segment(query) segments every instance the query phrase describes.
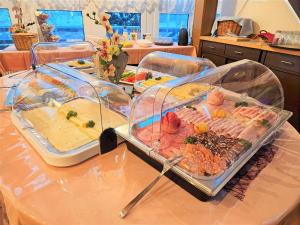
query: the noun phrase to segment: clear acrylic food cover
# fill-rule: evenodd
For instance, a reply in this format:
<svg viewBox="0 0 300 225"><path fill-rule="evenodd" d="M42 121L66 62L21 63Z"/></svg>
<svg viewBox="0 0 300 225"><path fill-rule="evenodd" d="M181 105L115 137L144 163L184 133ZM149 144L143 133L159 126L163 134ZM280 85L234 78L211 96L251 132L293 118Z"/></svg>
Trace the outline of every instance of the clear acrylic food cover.
<svg viewBox="0 0 300 225"><path fill-rule="evenodd" d="M125 114L126 110L124 105L128 106L130 103L130 98L115 85L104 82L96 82L92 83L75 76L58 71L51 67L45 65L39 67L34 71L25 77L16 87L13 102L13 113L19 120L24 125L38 136L41 143L46 143L50 150L57 153L72 152L77 150L81 147L98 140L99 136L105 129L121 125L127 121Z"/></svg>
<svg viewBox="0 0 300 225"><path fill-rule="evenodd" d="M133 105L130 118L130 136L134 138L139 142L164 158L169 158L176 155L184 155L183 159L179 164L180 168L193 176L204 178L214 177L221 174L241 157L245 152L253 150L257 145L262 144L283 120L287 120L291 113L281 110L284 104L283 89L277 77L266 67L259 63L247 60L243 60L234 63L204 71L198 74L177 79L148 89L136 99Z"/></svg>
<svg viewBox="0 0 300 225"><path fill-rule="evenodd" d="M45 64L50 63L62 63L69 62L71 66L80 68L83 66L87 67L88 66L92 66L93 56L96 50L93 45L89 42L41 42L34 45L31 50L32 60L32 64L36 66Z"/></svg>
<svg viewBox="0 0 300 225"><path fill-rule="evenodd" d="M138 86L137 88L146 89L154 85L160 84L176 78L185 76L189 74L195 74L208 69L216 67L209 59L199 58L188 56L157 51L148 54L142 59L138 66L137 71L135 77L135 87Z"/></svg>

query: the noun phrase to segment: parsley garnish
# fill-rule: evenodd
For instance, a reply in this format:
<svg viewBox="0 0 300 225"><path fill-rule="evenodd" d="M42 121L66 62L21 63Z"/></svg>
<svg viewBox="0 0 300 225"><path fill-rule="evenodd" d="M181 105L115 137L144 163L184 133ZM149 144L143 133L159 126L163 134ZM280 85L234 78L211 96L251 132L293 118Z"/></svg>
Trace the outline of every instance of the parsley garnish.
<svg viewBox="0 0 300 225"><path fill-rule="evenodd" d="M77 112L70 110L67 114L66 119L68 119L68 120L72 117L77 117Z"/></svg>
<svg viewBox="0 0 300 225"><path fill-rule="evenodd" d="M187 138L186 136L185 143L186 144L195 144L195 143L197 140L197 138L193 136L188 136Z"/></svg>
<svg viewBox="0 0 300 225"><path fill-rule="evenodd" d="M185 107L191 109L193 110L196 110L196 108L192 106L189 105Z"/></svg>
<svg viewBox="0 0 300 225"><path fill-rule="evenodd" d="M269 121L265 119L264 118L261 122L262 125L268 128L272 126L271 125Z"/></svg>
<svg viewBox="0 0 300 225"><path fill-rule="evenodd" d="M85 61L83 60L78 60L78 62L77 60L78 64L85 64Z"/></svg>
<svg viewBox="0 0 300 225"><path fill-rule="evenodd" d="M87 122L86 125L87 128L93 128L95 126L95 122L92 120L91 120Z"/></svg>
<svg viewBox="0 0 300 225"><path fill-rule="evenodd" d="M240 141L240 145L241 143L246 151L248 149L251 148L252 144L252 143L244 139L241 139Z"/></svg>

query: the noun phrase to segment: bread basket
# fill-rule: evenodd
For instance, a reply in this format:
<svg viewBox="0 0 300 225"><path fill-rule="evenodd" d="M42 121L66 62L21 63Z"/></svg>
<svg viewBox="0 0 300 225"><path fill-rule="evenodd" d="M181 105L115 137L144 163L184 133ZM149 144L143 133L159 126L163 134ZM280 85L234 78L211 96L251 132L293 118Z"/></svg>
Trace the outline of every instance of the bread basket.
<svg viewBox="0 0 300 225"><path fill-rule="evenodd" d="M217 30L217 35L220 36L224 36L228 33L232 33L236 35L239 35L241 30L242 26L240 25L236 22L232 20L225 20L223 21L218 21Z"/></svg>
<svg viewBox="0 0 300 225"><path fill-rule="evenodd" d="M12 36L12 38L16 47L17 50L30 50L30 49L33 44L38 42L38 38L37 34L29 33L13 33Z"/></svg>

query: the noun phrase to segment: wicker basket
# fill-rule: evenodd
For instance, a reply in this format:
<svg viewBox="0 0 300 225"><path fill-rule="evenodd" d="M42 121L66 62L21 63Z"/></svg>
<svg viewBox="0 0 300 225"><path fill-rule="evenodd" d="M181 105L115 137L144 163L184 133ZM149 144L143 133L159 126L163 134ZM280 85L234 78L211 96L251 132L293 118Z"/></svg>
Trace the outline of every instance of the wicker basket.
<svg viewBox="0 0 300 225"><path fill-rule="evenodd" d="M242 26L235 22L236 21L230 20L226 20L222 21L218 21L217 30L217 35L220 36L224 36L229 32L234 34L239 35L241 30Z"/></svg>
<svg viewBox="0 0 300 225"><path fill-rule="evenodd" d="M16 33L12 34L12 37L17 50L30 50L33 44L38 42L38 36L37 34L27 33Z"/></svg>

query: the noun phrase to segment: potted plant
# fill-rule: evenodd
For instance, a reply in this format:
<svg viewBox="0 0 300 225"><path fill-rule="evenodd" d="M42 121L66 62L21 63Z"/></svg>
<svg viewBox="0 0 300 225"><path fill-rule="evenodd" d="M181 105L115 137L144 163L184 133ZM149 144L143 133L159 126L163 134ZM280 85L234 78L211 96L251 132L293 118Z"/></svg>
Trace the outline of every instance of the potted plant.
<svg viewBox="0 0 300 225"><path fill-rule="evenodd" d="M124 71L128 61L128 56L127 52L123 51L122 48L123 47L120 43L120 37L118 33L114 33L109 21L110 15L106 13L102 13L98 17L94 11L91 16L88 12L87 16L91 19L94 20L95 24L102 26L105 28L107 39L101 39L98 44L96 53L94 59L98 77L110 82L115 83L119 83L121 76Z"/></svg>
<svg viewBox="0 0 300 225"><path fill-rule="evenodd" d="M12 9L14 13L15 11L15 18L17 19L17 23L12 25L10 28L10 32L15 45L17 50L29 50L34 43L38 42L38 38L37 34L31 33L29 33L29 27L36 23L30 22L26 24L23 21L23 16L22 9L16 6Z"/></svg>

